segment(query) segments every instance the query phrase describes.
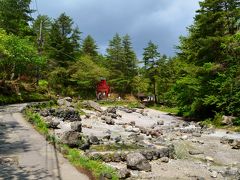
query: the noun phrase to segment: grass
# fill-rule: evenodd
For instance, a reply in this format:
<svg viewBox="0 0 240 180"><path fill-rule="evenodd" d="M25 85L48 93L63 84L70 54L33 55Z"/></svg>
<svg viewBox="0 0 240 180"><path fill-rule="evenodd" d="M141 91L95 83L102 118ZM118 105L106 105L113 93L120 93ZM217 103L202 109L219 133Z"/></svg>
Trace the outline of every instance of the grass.
<svg viewBox="0 0 240 180"><path fill-rule="evenodd" d="M176 107L168 107L164 106L154 105L155 106L150 106L149 108L161 111L171 113L177 115L179 111L180 110Z"/></svg>
<svg viewBox="0 0 240 180"><path fill-rule="evenodd" d="M133 145L119 144L111 144L107 145L95 145L91 146L90 150L91 148L91 150L100 151L111 151L124 150L128 151L129 150L134 150L144 148L142 147L137 145L131 144Z"/></svg>
<svg viewBox="0 0 240 180"><path fill-rule="evenodd" d="M82 155L80 151L76 149L66 148L68 153L66 156L73 165L82 167L87 169L91 171L96 178L99 179L100 175L103 174L111 174L112 178L112 180L116 180L119 179L115 170L111 167L104 164L103 163L103 162L96 160L92 160L87 157Z"/></svg>
<svg viewBox="0 0 240 180"><path fill-rule="evenodd" d="M103 106L125 106L129 108L135 108L139 106L141 104L137 101L130 101L122 100L118 101L114 100L107 100L103 101L99 101L98 103Z"/></svg>
<svg viewBox="0 0 240 180"><path fill-rule="evenodd" d="M44 135L48 141L49 141L62 148L65 156L74 166L84 168L88 170L93 174L96 179L99 179L100 175L103 174L111 174L112 178L112 180L116 180L119 179L117 175L116 170L100 161L90 159L82 154L80 150L74 149L67 146L58 142L54 136L50 134L50 132L46 123L45 122L38 113L34 113L32 108L28 108L24 110L25 116L30 123L33 124L37 131Z"/></svg>

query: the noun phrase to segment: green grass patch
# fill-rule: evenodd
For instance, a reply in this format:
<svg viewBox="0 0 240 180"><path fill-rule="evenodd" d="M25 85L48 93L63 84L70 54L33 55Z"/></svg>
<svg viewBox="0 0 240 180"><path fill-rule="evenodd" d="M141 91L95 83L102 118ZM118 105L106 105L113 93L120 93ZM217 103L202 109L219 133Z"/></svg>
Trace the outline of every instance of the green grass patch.
<svg viewBox="0 0 240 180"><path fill-rule="evenodd" d="M67 153L66 156L71 163L75 166L84 168L90 170L97 179L99 179L100 175L103 174L111 174L112 178L112 180L117 180L119 179L117 175L116 170L100 161L96 160L92 160L87 157L83 155L82 155L80 151L76 149L72 149L65 146L65 149Z"/></svg>
<svg viewBox="0 0 240 180"><path fill-rule="evenodd" d="M179 111L180 110L176 107L168 107L164 106L154 105L155 106L150 106L149 108L161 111L170 113L175 114L177 115Z"/></svg>
<svg viewBox="0 0 240 180"><path fill-rule="evenodd" d="M103 106L125 106L129 108L136 108L140 106L140 103L137 101L128 101L122 100L118 101L112 100L101 100L103 101L98 101L99 104Z"/></svg>
<svg viewBox="0 0 240 180"><path fill-rule="evenodd" d="M144 147L136 145L132 144L133 145L119 144L110 144L108 145L92 145L90 149L92 150L99 151L111 151L124 150L129 151L134 150L141 149Z"/></svg>
<svg viewBox="0 0 240 180"><path fill-rule="evenodd" d="M49 132L47 124L45 122L38 113L35 113L30 110L31 109L26 109L25 111L25 115L29 122L34 125L35 128L42 134L46 136L49 136Z"/></svg>

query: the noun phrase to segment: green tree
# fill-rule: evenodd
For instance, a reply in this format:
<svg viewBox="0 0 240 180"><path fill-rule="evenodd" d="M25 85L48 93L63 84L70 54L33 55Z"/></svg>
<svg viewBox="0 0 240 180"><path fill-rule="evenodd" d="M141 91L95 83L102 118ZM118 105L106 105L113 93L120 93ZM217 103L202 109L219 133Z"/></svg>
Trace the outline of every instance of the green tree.
<svg viewBox="0 0 240 180"><path fill-rule="evenodd" d="M1 56L0 66L1 70L0 75L0 79L7 80L14 80L18 78L22 75L26 75L32 78L33 78L35 74L35 70L36 66L40 66L44 65L45 61L45 57L39 57L37 51L37 49L33 46L35 45L28 40L28 39L19 37L14 35L7 35L6 32L0 29L0 58Z"/></svg>
<svg viewBox="0 0 240 180"><path fill-rule="evenodd" d="M149 45L145 48L144 49L143 57L145 69L153 68L151 67L154 66L157 60L158 62L160 55L160 53L158 51L158 46L151 41L149 41L148 44Z"/></svg>
<svg viewBox="0 0 240 180"><path fill-rule="evenodd" d="M149 45L145 48L144 49L143 56L145 72L145 76L150 79L151 84L150 87L151 90L150 90L153 94L154 95L155 103L157 103L157 86L158 70L158 66L157 62L158 62L160 57L160 53L158 51L158 46L156 45L151 41L147 44Z"/></svg>
<svg viewBox="0 0 240 180"><path fill-rule="evenodd" d="M71 18L64 13L59 16L59 18L54 21L51 28L50 33L50 40L49 45L50 57L55 60L55 62L59 65L63 67L65 67L71 62L75 61L75 59L79 53L80 46L79 44L80 36L80 32L78 28L73 28L73 22Z"/></svg>
<svg viewBox="0 0 240 180"><path fill-rule="evenodd" d="M0 0L0 28L4 29L7 33L12 33L16 35L22 35L20 36L30 35L32 34L31 30L29 26L29 22L33 20L33 19L30 14L34 11L30 9L30 4L31 0Z"/></svg>
<svg viewBox="0 0 240 180"><path fill-rule="evenodd" d="M200 3L200 8L197 12L194 23L189 29L189 36L180 38L180 48L179 59L187 64L185 65L191 69L186 74L177 81L175 88L179 105L185 112L189 115L205 118L214 116L217 111L226 114L239 115L239 111L237 107L238 102L237 101L239 86L238 82L239 64L239 52L237 39L239 33L236 25L240 16L240 2L237 0L206 0L201 2Z"/></svg>
<svg viewBox="0 0 240 180"><path fill-rule="evenodd" d="M137 58L132 46L131 40L129 35L124 35L126 36L123 36L122 40L123 56L125 65L123 70L125 74L126 78L132 80L133 77L137 75Z"/></svg>
<svg viewBox="0 0 240 180"><path fill-rule="evenodd" d="M88 55L92 57L96 57L98 54L97 50L98 48L95 41L94 40L89 34L83 41L82 48L82 52L84 55Z"/></svg>

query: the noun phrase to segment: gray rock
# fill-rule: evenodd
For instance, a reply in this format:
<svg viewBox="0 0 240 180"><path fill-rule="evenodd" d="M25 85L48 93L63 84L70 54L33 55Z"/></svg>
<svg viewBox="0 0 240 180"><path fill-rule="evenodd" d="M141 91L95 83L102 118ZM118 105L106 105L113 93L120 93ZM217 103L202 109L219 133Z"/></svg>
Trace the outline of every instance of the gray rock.
<svg viewBox="0 0 240 180"><path fill-rule="evenodd" d="M72 122L71 125L71 129L74 131L81 132L82 130L82 123L78 121L76 122Z"/></svg>
<svg viewBox="0 0 240 180"><path fill-rule="evenodd" d="M121 168L123 169L119 169L118 172L118 177L121 179L125 179L131 176L131 175L130 171L126 168Z"/></svg>
<svg viewBox="0 0 240 180"><path fill-rule="evenodd" d="M192 136L197 137L201 137L201 133L194 132L193 131Z"/></svg>
<svg viewBox="0 0 240 180"><path fill-rule="evenodd" d="M81 138L81 134L78 132L72 131L68 131L64 133L61 139L61 141L62 143L67 145L71 147L78 147L80 143Z"/></svg>
<svg viewBox="0 0 240 180"><path fill-rule="evenodd" d="M237 180L237 177L240 178L240 169L233 167L229 167L227 168L226 168L225 172L223 174L224 177L233 177L231 178L235 177Z"/></svg>
<svg viewBox="0 0 240 180"><path fill-rule="evenodd" d="M240 139L236 139L233 141L234 142L229 145L233 148L231 149L240 149Z"/></svg>
<svg viewBox="0 0 240 180"><path fill-rule="evenodd" d="M106 111L107 113L116 114L116 112L117 108L115 107L108 107Z"/></svg>
<svg viewBox="0 0 240 180"><path fill-rule="evenodd" d="M159 160L162 162L167 163L169 162L169 158L167 157L163 157Z"/></svg>
<svg viewBox="0 0 240 180"><path fill-rule="evenodd" d="M110 125L114 125L115 123L115 122L112 118L108 117L106 117L106 121L105 119L106 124Z"/></svg>
<svg viewBox="0 0 240 180"><path fill-rule="evenodd" d="M95 136L90 136L89 138L89 142L94 145L98 145L99 143L99 139Z"/></svg>
<svg viewBox="0 0 240 180"><path fill-rule="evenodd" d="M233 120L237 117L229 116L222 116L222 122L221 120L222 125L232 125L233 124Z"/></svg>
<svg viewBox="0 0 240 180"><path fill-rule="evenodd" d="M191 155L195 155L204 154L204 152L199 150L189 150L189 154Z"/></svg>
<svg viewBox="0 0 240 180"><path fill-rule="evenodd" d="M83 104L83 106L94 109L95 110L100 112L104 112L103 111L99 104L93 101L89 100L88 101L84 101Z"/></svg>
<svg viewBox="0 0 240 180"><path fill-rule="evenodd" d="M164 121L163 120L159 120L157 123L157 125L164 125Z"/></svg>
<svg viewBox="0 0 240 180"><path fill-rule="evenodd" d="M50 128L57 129L59 124L60 124L59 120L55 119L57 118L51 118L53 119L48 118L46 121L47 126Z"/></svg>
<svg viewBox="0 0 240 180"><path fill-rule="evenodd" d="M126 158L127 160L127 167L130 169L135 170L146 171L148 171L146 172L151 171L151 165L147 159L140 153L132 153L128 154Z"/></svg>
<svg viewBox="0 0 240 180"><path fill-rule="evenodd" d="M118 115L116 114L111 114L111 118L116 119L117 119Z"/></svg>
<svg viewBox="0 0 240 180"><path fill-rule="evenodd" d="M210 175L212 178L217 178L218 174L218 172L214 171L212 171Z"/></svg>
<svg viewBox="0 0 240 180"><path fill-rule="evenodd" d="M57 103L59 106L63 106L70 107L71 105L72 99L69 97L65 97L67 98L59 99L58 98Z"/></svg>

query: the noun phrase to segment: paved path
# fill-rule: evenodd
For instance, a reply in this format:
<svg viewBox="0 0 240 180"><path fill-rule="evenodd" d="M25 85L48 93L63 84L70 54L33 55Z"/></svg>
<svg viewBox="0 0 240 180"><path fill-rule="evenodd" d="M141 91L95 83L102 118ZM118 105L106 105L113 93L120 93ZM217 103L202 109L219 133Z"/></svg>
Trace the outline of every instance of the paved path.
<svg viewBox="0 0 240 180"><path fill-rule="evenodd" d="M44 139L44 137L34 130L32 126L24 120L20 111L27 104L17 104L19 105L4 106L0 106L0 179L18 179L22 180L31 179L44 179L51 180L49 179L60 180L85 180L90 179L85 175L80 173L59 153Z"/></svg>

